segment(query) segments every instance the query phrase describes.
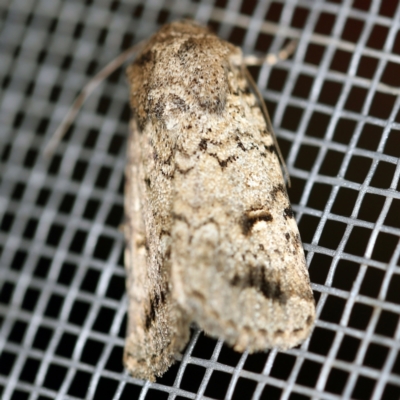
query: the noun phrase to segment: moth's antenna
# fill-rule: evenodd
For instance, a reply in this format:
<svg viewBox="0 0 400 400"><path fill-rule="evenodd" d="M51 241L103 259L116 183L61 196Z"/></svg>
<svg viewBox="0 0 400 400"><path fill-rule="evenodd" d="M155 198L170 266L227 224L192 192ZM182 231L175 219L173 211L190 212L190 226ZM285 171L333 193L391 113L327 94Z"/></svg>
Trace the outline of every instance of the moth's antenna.
<svg viewBox="0 0 400 400"><path fill-rule="evenodd" d="M278 156L283 168L285 177L287 181L287 185L290 189L291 183L289 174L278 143L275 133L273 129L269 114L263 98L253 78L248 70L244 64L243 65L244 73L257 98L258 98L267 126L268 131L270 132L273 138L275 148L277 152Z"/></svg>
<svg viewBox="0 0 400 400"><path fill-rule="evenodd" d="M145 42L145 39L120 54L95 75L84 87L74 101L67 113L47 144L44 150L44 156L47 158L51 157L59 143L75 119L82 105L97 87L111 74L123 64L126 60L130 58L139 51Z"/></svg>

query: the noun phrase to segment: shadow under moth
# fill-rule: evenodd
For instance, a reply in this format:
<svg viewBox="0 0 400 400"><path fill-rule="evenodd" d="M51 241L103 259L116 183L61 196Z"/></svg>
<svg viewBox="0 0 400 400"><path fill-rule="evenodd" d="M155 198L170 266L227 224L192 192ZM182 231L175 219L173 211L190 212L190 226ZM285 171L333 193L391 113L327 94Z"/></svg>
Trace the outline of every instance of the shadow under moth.
<svg viewBox="0 0 400 400"><path fill-rule="evenodd" d="M315 306L301 240L287 194L269 118L254 94L240 49L220 39L205 28L189 21L179 21L164 26L142 46L136 59L127 69L133 115L130 126L126 171L125 205L126 221L124 227L126 242L125 261L129 301L128 324L123 363L133 376L152 381L165 372L188 342L190 324L194 322L209 335L221 338L236 350L253 352L275 347L283 350L298 345L309 336L315 317Z"/></svg>

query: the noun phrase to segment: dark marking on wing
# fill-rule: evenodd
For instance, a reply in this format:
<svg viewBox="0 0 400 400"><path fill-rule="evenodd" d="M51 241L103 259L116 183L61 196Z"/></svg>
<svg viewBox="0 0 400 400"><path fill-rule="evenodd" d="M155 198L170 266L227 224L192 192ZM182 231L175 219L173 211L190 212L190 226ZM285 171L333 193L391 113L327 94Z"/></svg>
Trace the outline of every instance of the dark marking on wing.
<svg viewBox="0 0 400 400"><path fill-rule="evenodd" d="M153 110L151 110L155 115L158 119L162 119L163 117L165 106L164 97L165 96L161 95L157 102L154 106Z"/></svg>
<svg viewBox="0 0 400 400"><path fill-rule="evenodd" d="M287 297L286 293L282 292L279 282L273 282L263 281L262 283L261 281L260 289L264 296L264 297L278 301L281 304L285 304L287 301Z"/></svg>
<svg viewBox="0 0 400 400"><path fill-rule="evenodd" d="M172 212L172 214L171 215L174 220L178 220L184 222L188 225L189 225L189 223L187 219L183 214L179 214Z"/></svg>
<svg viewBox="0 0 400 400"><path fill-rule="evenodd" d="M154 295L150 300L150 309L148 313L149 314L146 314L145 326L147 330L149 329L152 323L155 319L159 309L165 303L167 295L167 289L165 288L158 293L158 292L154 293Z"/></svg>
<svg viewBox="0 0 400 400"><path fill-rule="evenodd" d="M183 64L185 64L189 55L190 52L194 52L197 46L197 45L196 41L192 38L190 38L181 44L181 45L176 54L180 59Z"/></svg>
<svg viewBox="0 0 400 400"><path fill-rule="evenodd" d="M148 313L146 314L145 325L146 330L150 330L149 329L152 323L155 319L156 315L155 306L154 308L154 303L153 299L151 299L150 304L150 309Z"/></svg>
<svg viewBox="0 0 400 400"><path fill-rule="evenodd" d="M218 158L219 165L220 165L222 169L226 168L229 162L232 162L236 160L238 158L235 156L229 156L228 158L224 160L219 160Z"/></svg>
<svg viewBox="0 0 400 400"><path fill-rule="evenodd" d="M251 231L253 227L257 222L262 221L269 222L273 220L273 218L271 214L267 211L263 211L256 213L248 212L243 215L240 222L242 233L247 236Z"/></svg>
<svg viewBox="0 0 400 400"><path fill-rule="evenodd" d="M293 218L294 216L293 210L291 208L289 204L289 207L285 208L283 214L283 215L285 219L289 218Z"/></svg>
<svg viewBox="0 0 400 400"><path fill-rule="evenodd" d="M143 134L143 132L147 123L147 119L142 117L134 110L133 111L133 118L135 118L137 122L138 130L139 134Z"/></svg>
<svg viewBox="0 0 400 400"><path fill-rule="evenodd" d="M199 147L202 151L206 151L207 149L207 141L205 139L201 139L200 144L199 142Z"/></svg>
<svg viewBox="0 0 400 400"><path fill-rule="evenodd" d="M226 159L224 160L220 160L217 154L213 153L207 153L211 156L215 158L218 162L222 169L226 168L229 163L234 161L237 160L237 156L230 156Z"/></svg>
<svg viewBox="0 0 400 400"><path fill-rule="evenodd" d="M152 61L153 59L154 53L150 50L141 55L135 62L136 64L140 66L144 66L147 63Z"/></svg>
<svg viewBox="0 0 400 400"><path fill-rule="evenodd" d="M302 245L301 239L299 234L297 233L295 236L295 244L297 247L301 247Z"/></svg>
<svg viewBox="0 0 400 400"><path fill-rule="evenodd" d="M173 171L165 171L161 169L160 171L163 176L167 179L170 180L174 178L175 170Z"/></svg>
<svg viewBox="0 0 400 400"><path fill-rule="evenodd" d="M287 233L285 233L285 237L288 242L290 239L290 235L287 231Z"/></svg>
<svg viewBox="0 0 400 400"><path fill-rule="evenodd" d="M235 275L231 282L232 286L239 287L243 289L251 287L256 289L262 293L265 298L270 299L277 301L281 304L285 304L288 298L287 294L282 291L281 286L279 281L273 281L268 279L265 275L265 266L251 266L248 271L248 275L241 276Z"/></svg>
<svg viewBox="0 0 400 400"><path fill-rule="evenodd" d="M276 200L277 196L277 195L280 191L285 197L287 196L285 186L282 184L278 184L278 185L274 187L271 191L271 196L274 202Z"/></svg>
<svg viewBox="0 0 400 400"><path fill-rule="evenodd" d="M193 170L194 167L189 167L191 168L185 169L186 170L180 168L176 163L175 165L175 171L177 171L182 175L186 175L192 170Z"/></svg>
<svg viewBox="0 0 400 400"><path fill-rule="evenodd" d="M182 112L184 112L188 110L189 108L183 99L175 94L171 94L168 100L170 100L174 106Z"/></svg>
<svg viewBox="0 0 400 400"><path fill-rule="evenodd" d="M239 148L244 151L248 151L247 150L243 144L240 140L239 137L235 137L237 138L235 139L237 143Z"/></svg>
<svg viewBox="0 0 400 400"><path fill-rule="evenodd" d="M264 145L264 148L271 153L277 152L276 151L276 149L274 145L268 145L270 146Z"/></svg>
<svg viewBox="0 0 400 400"><path fill-rule="evenodd" d="M211 100L209 99L203 99L199 97L198 99L198 103L201 108L206 112L211 113L221 113L223 110L225 106L225 102L216 96Z"/></svg>

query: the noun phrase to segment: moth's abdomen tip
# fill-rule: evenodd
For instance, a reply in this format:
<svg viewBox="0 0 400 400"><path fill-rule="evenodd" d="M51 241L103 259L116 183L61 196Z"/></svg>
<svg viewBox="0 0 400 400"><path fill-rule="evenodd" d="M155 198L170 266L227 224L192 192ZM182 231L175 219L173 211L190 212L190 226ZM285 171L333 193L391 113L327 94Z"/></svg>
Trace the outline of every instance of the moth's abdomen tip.
<svg viewBox="0 0 400 400"><path fill-rule="evenodd" d="M149 336L143 335L143 330L139 329L127 335L125 345L123 359L123 363L125 367L132 376L138 379L147 380L151 382L156 382L156 377L160 377L166 372L170 366L176 362L177 356L181 353L189 338L189 326L187 320L183 319L179 322L181 324L179 334L172 341L166 336L164 331L157 330L153 325L148 331L152 333Z"/></svg>
<svg viewBox="0 0 400 400"><path fill-rule="evenodd" d="M255 313L246 312L246 318L241 314L236 313L221 315L214 311L207 310L206 315L201 315L196 321L208 334L221 338L239 352L247 350L251 353L259 351L264 351L273 348L284 350L298 346L308 338L314 325L315 315L315 305L313 299L303 298L301 299L296 296L292 298L290 296L285 304L272 300L268 301ZM233 308L240 308L237 304Z"/></svg>
<svg viewBox="0 0 400 400"><path fill-rule="evenodd" d="M312 329L313 323L309 326L305 326L301 328L296 328L296 333L292 330L284 331L280 329L270 332L265 330L242 332L239 336L237 340L233 345L235 351L242 352L246 349L250 353L268 350L275 348L279 350L284 351L302 344L309 336Z"/></svg>
<svg viewBox="0 0 400 400"><path fill-rule="evenodd" d="M148 367L147 363L141 363L134 357L125 352L123 359L123 363L125 367L132 376L139 379L147 380L151 382L155 382L156 378L154 374L152 373L150 368Z"/></svg>

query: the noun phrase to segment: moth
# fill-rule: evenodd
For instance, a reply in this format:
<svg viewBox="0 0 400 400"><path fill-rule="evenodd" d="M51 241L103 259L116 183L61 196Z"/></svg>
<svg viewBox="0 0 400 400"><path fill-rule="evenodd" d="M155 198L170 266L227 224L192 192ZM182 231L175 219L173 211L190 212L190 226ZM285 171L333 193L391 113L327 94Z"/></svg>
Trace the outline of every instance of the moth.
<svg viewBox="0 0 400 400"><path fill-rule="evenodd" d="M126 240L125 261L129 302L127 335L124 353L124 365L134 377L153 381L165 372L188 342L190 324L194 322L209 335L221 338L238 351L259 351L274 347L284 350L298 345L309 336L315 317L315 305L301 240L287 194L271 125L264 105L256 95L240 49L216 36L207 29L191 21L178 21L164 26L142 46L136 60L127 68L132 116L127 153L124 232Z"/></svg>

